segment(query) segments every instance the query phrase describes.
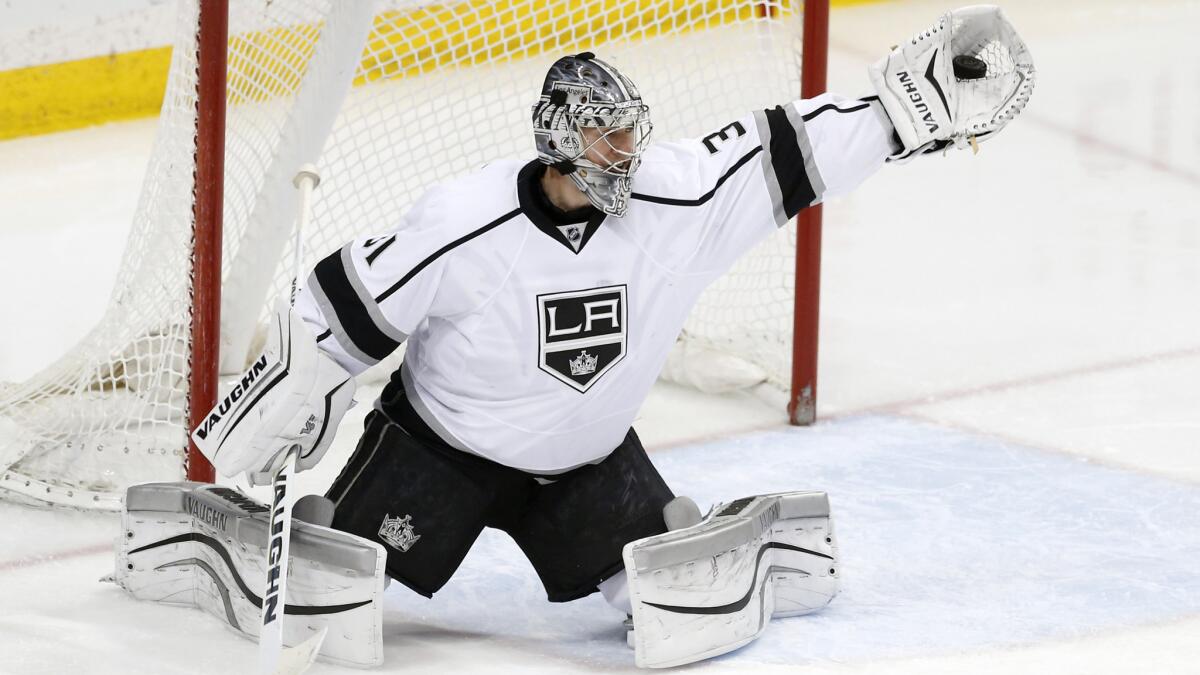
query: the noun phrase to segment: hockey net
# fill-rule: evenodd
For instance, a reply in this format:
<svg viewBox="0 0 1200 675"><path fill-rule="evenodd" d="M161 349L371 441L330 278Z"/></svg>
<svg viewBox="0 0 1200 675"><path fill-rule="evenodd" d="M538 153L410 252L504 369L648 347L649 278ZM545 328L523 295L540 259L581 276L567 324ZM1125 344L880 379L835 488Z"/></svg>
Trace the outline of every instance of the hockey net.
<svg viewBox="0 0 1200 675"><path fill-rule="evenodd" d="M561 54L593 50L634 78L646 98L659 139L702 135L755 108L775 105L800 94L802 0L515 0L430 3L351 0L246 0L230 3L225 138L220 372L237 373L261 346L261 328L274 299L289 288L297 194L290 181L301 162L313 161L323 176L302 250L306 267L358 234L385 229L429 186L503 157L534 157L528 115L548 63ZM189 405L194 171L197 75L197 2L181 3L167 90L139 204L107 312L97 326L70 352L35 377L0 390L0 493L20 499L82 508L116 509L125 486L139 481L183 479ZM705 293L685 327L686 363L718 371L693 357L707 353L730 355L745 368L732 379L765 380L782 389L789 385L795 236L794 224L760 246ZM687 374L672 360L677 379L697 380Z"/></svg>

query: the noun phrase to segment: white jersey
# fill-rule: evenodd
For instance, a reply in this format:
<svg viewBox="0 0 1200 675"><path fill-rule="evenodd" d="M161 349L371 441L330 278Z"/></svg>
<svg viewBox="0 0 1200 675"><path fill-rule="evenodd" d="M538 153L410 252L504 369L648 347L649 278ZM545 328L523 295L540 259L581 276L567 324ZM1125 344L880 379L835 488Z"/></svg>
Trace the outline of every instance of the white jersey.
<svg viewBox="0 0 1200 675"><path fill-rule="evenodd" d="M406 394L421 419L450 446L535 474L557 473L604 458L624 439L700 292L746 252L809 205L851 189L879 168L894 150L893 131L877 101L823 96L747 115L699 139L653 144L644 153L626 215L619 218L598 213L585 223L557 226L546 212L536 183L542 164L498 161L472 174L428 190L391 230L353 241L317 264L297 299L296 309L318 337L320 347L353 374L365 370L408 341L401 373Z"/></svg>

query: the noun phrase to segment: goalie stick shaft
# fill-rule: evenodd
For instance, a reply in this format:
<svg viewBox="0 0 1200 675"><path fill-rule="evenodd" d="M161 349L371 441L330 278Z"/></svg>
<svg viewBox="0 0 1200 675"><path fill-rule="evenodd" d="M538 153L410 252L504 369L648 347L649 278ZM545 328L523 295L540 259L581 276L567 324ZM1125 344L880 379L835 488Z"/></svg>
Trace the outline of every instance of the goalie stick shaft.
<svg viewBox="0 0 1200 675"><path fill-rule="evenodd" d="M299 215L294 236L293 257L293 272L288 304L294 305L298 284L298 280L301 270L302 251L303 247L302 234L310 219L312 191L320 184L320 177L313 164L303 164L292 182L300 191Z"/></svg>
<svg viewBox="0 0 1200 675"><path fill-rule="evenodd" d="M283 462L272 481L273 495L268 543L266 582L262 605L259 645L259 671L261 675L296 674L305 671L315 658L325 634L323 630L296 648L303 653L289 653L297 650L285 650L283 643L283 620L285 615L292 513L295 500L293 477L300 457L300 446L294 445L288 448ZM299 210L294 238L293 272L288 305L294 305L302 257L302 235L310 217L311 192L321 181L313 164L304 164L299 170L293 182L300 192Z"/></svg>
<svg viewBox="0 0 1200 675"><path fill-rule="evenodd" d="M272 484L273 494L268 538L266 583L262 602L259 647L259 672L265 675L274 675L281 660L283 619L285 613L287 580L289 563L291 519L294 496L292 488L295 459L299 456L298 445L288 449L283 465L274 477Z"/></svg>

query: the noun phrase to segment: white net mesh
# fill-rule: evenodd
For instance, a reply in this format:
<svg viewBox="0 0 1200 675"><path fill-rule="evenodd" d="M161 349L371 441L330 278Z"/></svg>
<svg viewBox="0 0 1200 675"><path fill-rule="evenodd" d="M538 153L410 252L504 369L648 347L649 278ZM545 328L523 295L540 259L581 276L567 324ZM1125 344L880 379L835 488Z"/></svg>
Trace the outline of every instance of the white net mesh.
<svg viewBox="0 0 1200 675"><path fill-rule="evenodd" d="M221 344L222 372L237 372L258 348L259 326L276 296L289 288L296 192L290 182L299 164L313 160L322 176L302 257L307 267L358 234L389 228L425 188L502 157L534 157L528 114L549 63L562 54L592 49L636 81L650 107L657 139L702 135L751 110L787 101L799 93L800 0L753 2L742 0L511 0L444 3L289 0L230 2ZM125 485L142 480L180 479L185 441L195 67L196 4L185 2L155 149L116 287L106 317L71 353L37 376L0 394L0 490L58 504L114 508ZM788 381L794 232L784 231L752 253L704 295L684 330L689 339L757 364L780 387Z"/></svg>

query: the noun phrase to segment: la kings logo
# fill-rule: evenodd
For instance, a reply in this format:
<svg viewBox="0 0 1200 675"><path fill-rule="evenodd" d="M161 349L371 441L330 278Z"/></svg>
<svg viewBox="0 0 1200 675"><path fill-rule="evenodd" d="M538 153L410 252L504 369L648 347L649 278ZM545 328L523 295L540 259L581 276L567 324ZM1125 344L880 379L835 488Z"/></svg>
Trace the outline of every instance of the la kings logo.
<svg viewBox="0 0 1200 675"><path fill-rule="evenodd" d="M402 552L407 552L422 536L415 533L411 520L411 515L406 515L402 518L398 517L391 517L389 512L382 522L378 534L381 539Z"/></svg>
<svg viewBox="0 0 1200 675"><path fill-rule="evenodd" d="M539 318L539 368L581 393L586 391L602 376L621 360L626 353L627 321L626 285L619 285L585 290L537 295Z"/></svg>

